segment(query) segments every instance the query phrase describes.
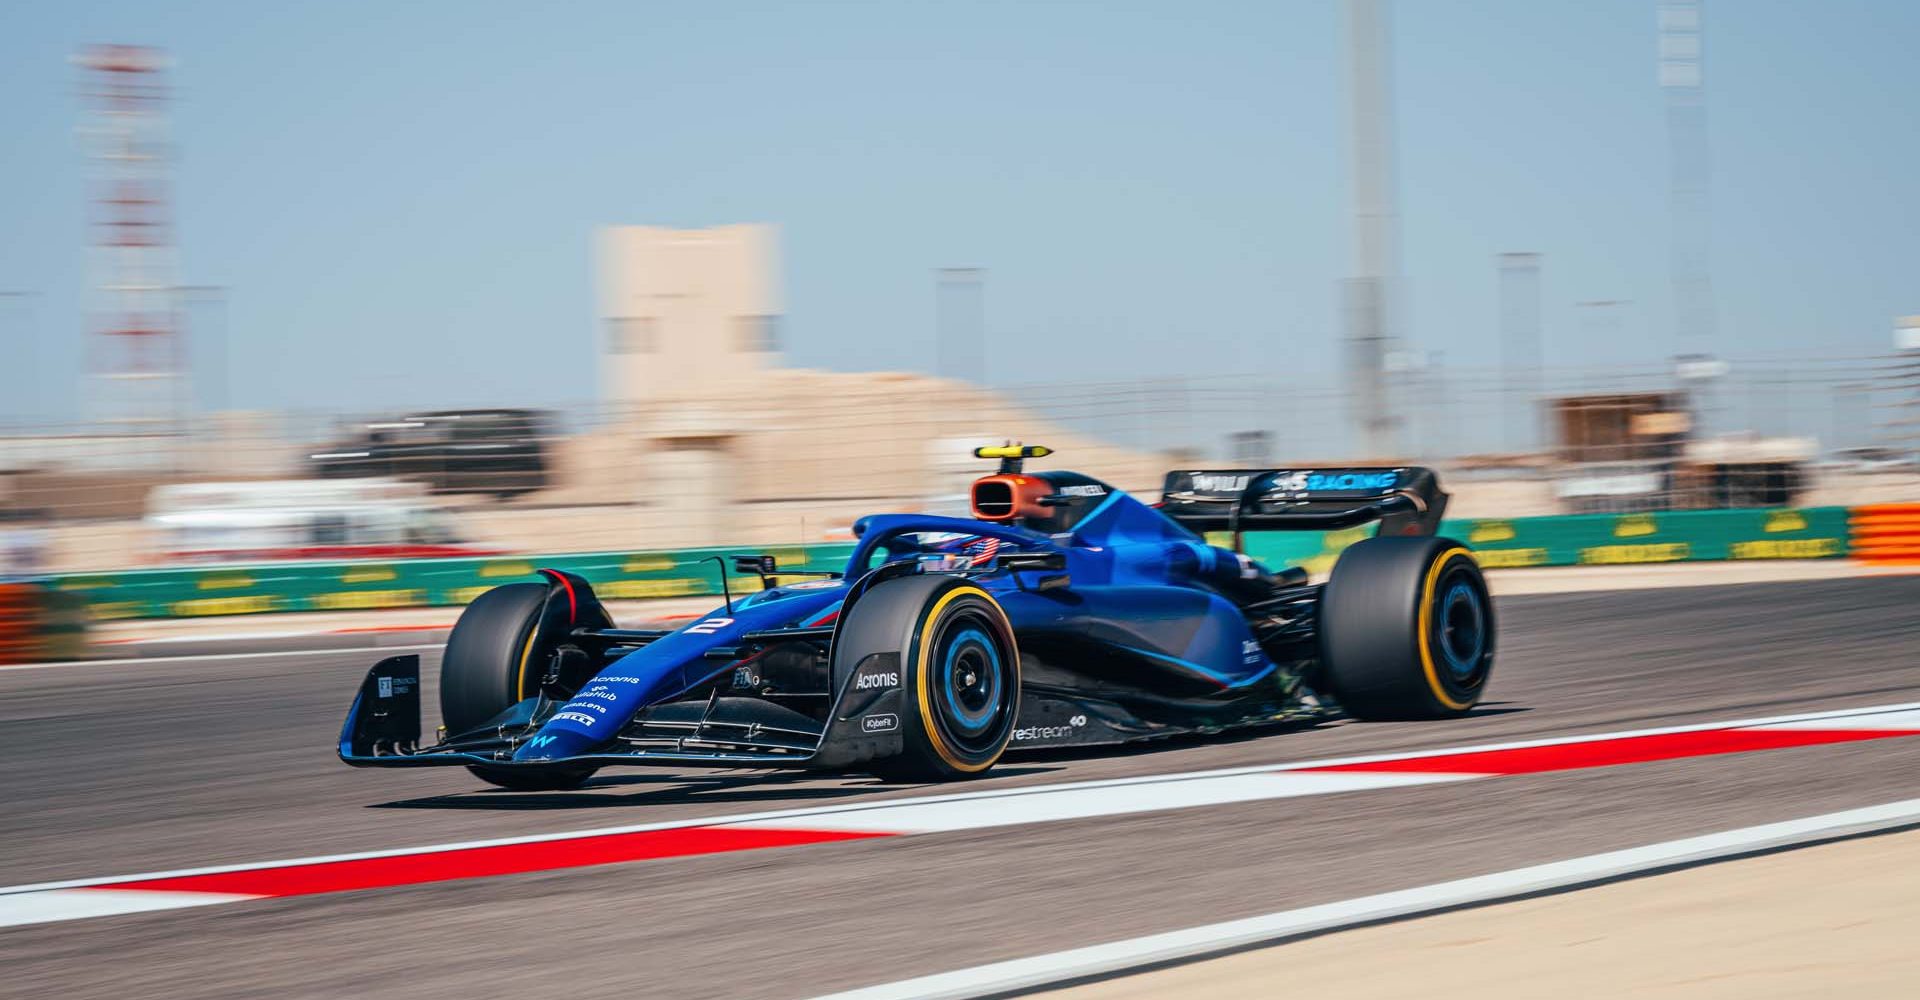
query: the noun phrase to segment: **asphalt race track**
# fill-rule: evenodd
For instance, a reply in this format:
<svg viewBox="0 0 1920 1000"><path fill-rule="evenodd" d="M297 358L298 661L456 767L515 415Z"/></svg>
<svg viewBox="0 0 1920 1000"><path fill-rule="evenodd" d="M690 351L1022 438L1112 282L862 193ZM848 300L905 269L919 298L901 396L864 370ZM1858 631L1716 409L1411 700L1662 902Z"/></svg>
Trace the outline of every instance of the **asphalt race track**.
<svg viewBox="0 0 1920 1000"><path fill-rule="evenodd" d="M1892 738L1497 778L532 873L0 928L0 995L26 997L503 996L792 998L1736 827L1920 796L1920 738ZM990 779L955 789L737 772L608 771L580 793L519 794L485 789L460 770L357 771L332 758L339 721L373 652L340 652L1 670L0 886L346 853L860 801L1628 730L1920 701L1920 576L1502 598L1502 645L1489 703L1466 720L1420 724L1349 724L1084 757L1012 757Z"/></svg>

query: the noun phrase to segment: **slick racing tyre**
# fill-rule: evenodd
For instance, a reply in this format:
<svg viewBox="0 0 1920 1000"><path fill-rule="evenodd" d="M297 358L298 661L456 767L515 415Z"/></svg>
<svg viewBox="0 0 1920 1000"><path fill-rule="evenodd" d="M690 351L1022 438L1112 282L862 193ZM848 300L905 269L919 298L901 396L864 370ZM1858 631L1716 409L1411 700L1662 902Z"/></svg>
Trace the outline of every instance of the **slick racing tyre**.
<svg viewBox="0 0 1920 1000"><path fill-rule="evenodd" d="M475 729L537 691L540 679L533 647L548 588L544 584L518 583L487 590L466 607L449 635L440 666L439 693L442 720L449 733L455 735ZM473 766L468 769L483 780L501 787L524 791L572 789L584 783L597 768L576 766L542 768Z"/></svg>
<svg viewBox="0 0 1920 1000"><path fill-rule="evenodd" d="M912 576L881 582L856 602L836 644L836 658L849 671L869 654L897 652L904 698L901 754L871 763L869 770L885 779L916 782L957 780L984 774L999 760L1011 738L1019 708L1021 678L1018 652L1008 617L991 595L967 580L940 576Z"/></svg>
<svg viewBox="0 0 1920 1000"><path fill-rule="evenodd" d="M1442 718L1464 714L1479 701L1492 670L1496 634L1492 601L1479 566L1465 546L1449 539L1426 537L1385 537L1363 540L1341 553L1323 590L1319 611L1322 681L1351 716L1369 720Z"/></svg>

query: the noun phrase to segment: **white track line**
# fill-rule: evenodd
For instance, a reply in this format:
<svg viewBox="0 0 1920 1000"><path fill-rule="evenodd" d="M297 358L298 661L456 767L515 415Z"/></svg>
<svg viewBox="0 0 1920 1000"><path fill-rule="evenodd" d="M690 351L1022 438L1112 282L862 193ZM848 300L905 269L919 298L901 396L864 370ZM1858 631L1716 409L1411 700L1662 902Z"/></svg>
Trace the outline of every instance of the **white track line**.
<svg viewBox="0 0 1920 1000"><path fill-rule="evenodd" d="M267 631L198 635L190 634L141 638L134 637L97 640L95 644L100 646L123 645L157 645L180 644L203 642L218 643L262 640L307 639L330 635L353 634L330 630L313 631ZM360 634L375 635L384 633L369 631Z"/></svg>
<svg viewBox="0 0 1920 1000"><path fill-rule="evenodd" d="M1069 789L1053 786L1045 794L1010 797L988 805L973 801L878 804L856 813L832 817L824 823L807 825L839 832L883 834L924 834L1096 818L1249 802L1470 780L1484 776L1475 774L1314 773L1278 770L1263 774L1217 776L1158 784ZM786 829L794 825L789 820L726 822L727 827Z"/></svg>
<svg viewBox="0 0 1920 1000"><path fill-rule="evenodd" d="M42 923L59 922L103 916L113 916L245 901L258 897L244 895L196 892L167 892L93 889L72 889L29 894L10 901L0 911L0 928Z"/></svg>
<svg viewBox="0 0 1920 1000"><path fill-rule="evenodd" d="M1352 926L1502 900L1839 837L1920 824L1920 799L1909 800L1739 829L1357 898L954 971L838 993L815 1000L961 1000L1036 989L1089 977L1104 976Z"/></svg>
<svg viewBox="0 0 1920 1000"><path fill-rule="evenodd" d="M196 654L60 661L36 663L0 665L0 671L8 671L116 665L139 665L173 663L188 661L217 661L363 653L394 653L440 649L445 643L418 644L383 646L345 647L284 651Z"/></svg>

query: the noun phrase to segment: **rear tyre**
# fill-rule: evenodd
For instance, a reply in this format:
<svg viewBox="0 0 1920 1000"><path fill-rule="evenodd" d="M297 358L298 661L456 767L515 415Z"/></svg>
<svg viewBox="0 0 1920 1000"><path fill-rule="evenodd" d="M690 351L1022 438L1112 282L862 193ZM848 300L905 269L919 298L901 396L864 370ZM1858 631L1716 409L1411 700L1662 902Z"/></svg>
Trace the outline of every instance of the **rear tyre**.
<svg viewBox="0 0 1920 1000"><path fill-rule="evenodd" d="M903 714L903 750L900 755L871 763L869 771L889 780L921 782L961 780L985 774L1003 755L1018 717L1021 677L1018 651L1008 617L991 595L970 582L956 578L922 576L884 582L856 602L838 643L849 669L870 654L898 651L906 705Z"/></svg>
<svg viewBox="0 0 1920 1000"><path fill-rule="evenodd" d="M1319 611L1322 681L1351 716L1366 720L1407 720L1443 718L1464 714L1477 704L1491 675L1496 635L1493 607L1481 570L1469 551L1455 540L1427 537L1388 537L1363 540L1341 553L1322 595Z"/></svg>
<svg viewBox="0 0 1920 1000"><path fill-rule="evenodd" d="M458 734L476 729L538 690L540 680L534 646L538 623L546 602L546 585L520 582L487 590L466 607L449 635L440 666L439 693L442 719L450 734ZM518 767L506 768L477 765L467 769L488 783L517 791L561 790L579 787L598 769L590 766Z"/></svg>

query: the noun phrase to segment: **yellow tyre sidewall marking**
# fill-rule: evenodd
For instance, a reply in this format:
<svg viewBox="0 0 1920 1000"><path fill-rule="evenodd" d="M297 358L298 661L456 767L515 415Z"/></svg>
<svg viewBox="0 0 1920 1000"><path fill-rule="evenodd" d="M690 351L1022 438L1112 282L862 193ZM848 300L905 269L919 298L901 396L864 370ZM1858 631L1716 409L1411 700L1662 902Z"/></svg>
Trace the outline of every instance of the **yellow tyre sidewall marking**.
<svg viewBox="0 0 1920 1000"><path fill-rule="evenodd" d="M520 658L517 674L517 682L515 691L516 701L526 698L527 671L534 646L539 630L539 623L537 618L529 632Z"/></svg>
<svg viewBox="0 0 1920 1000"><path fill-rule="evenodd" d="M987 592L976 587L964 586L954 588L940 597L925 616L915 674L918 703L923 727L935 751L947 765L963 772L972 773L983 771L997 761L999 753L992 759L977 763L969 763L957 756L946 744L931 706L931 679L930 660L931 646L940 615L947 605L962 596L974 595L984 599L999 617L1010 636L1011 629L1002 610ZM1013 660L1012 682L1016 694L1020 681L1020 668L1017 647L1003 651Z"/></svg>
<svg viewBox="0 0 1920 1000"><path fill-rule="evenodd" d="M1451 710L1460 711L1471 707L1472 701L1458 701L1451 697L1440 680L1433 656L1431 627L1435 590L1442 571L1456 557L1465 557L1471 561L1472 557L1469 551L1463 547L1455 547L1446 550L1431 564L1422 589L1418 620L1418 647L1425 676L1432 692L1440 703Z"/></svg>

